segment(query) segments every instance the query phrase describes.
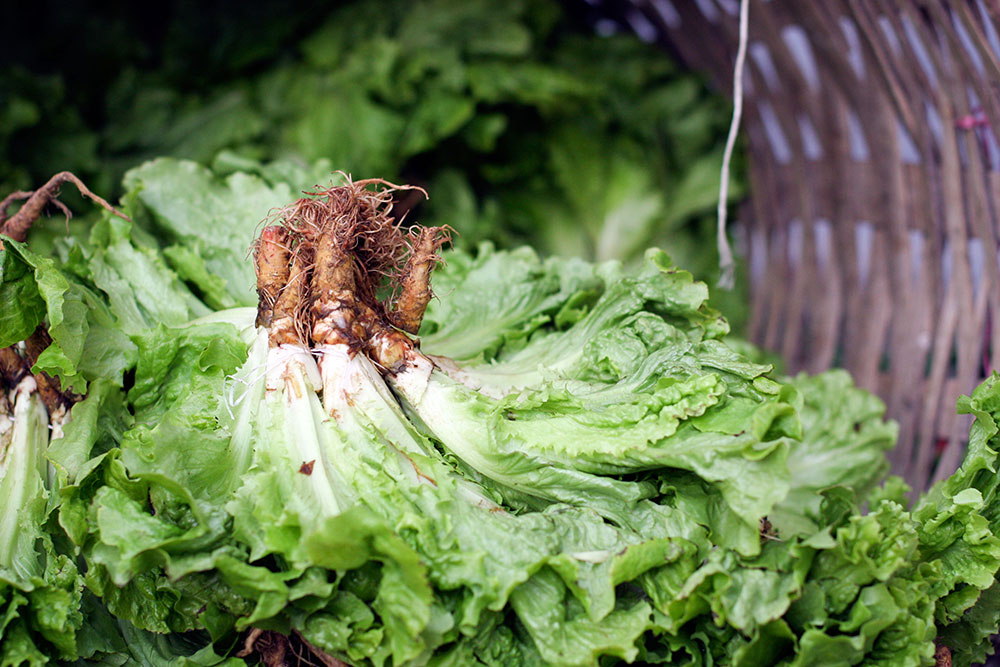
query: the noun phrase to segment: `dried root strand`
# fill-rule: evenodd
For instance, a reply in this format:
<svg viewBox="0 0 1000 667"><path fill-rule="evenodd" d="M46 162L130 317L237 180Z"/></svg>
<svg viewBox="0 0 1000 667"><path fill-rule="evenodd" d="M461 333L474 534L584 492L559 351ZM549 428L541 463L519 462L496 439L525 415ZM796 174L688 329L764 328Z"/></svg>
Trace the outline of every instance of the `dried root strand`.
<svg viewBox="0 0 1000 667"><path fill-rule="evenodd" d="M317 667L350 667L346 663L327 654L323 651L306 640L298 630L295 630L292 638L299 640L303 645L307 654L303 655L293 648L296 655L300 660L300 664L317 665L314 661L310 660L310 656L316 658L320 661Z"/></svg>
<svg viewBox="0 0 1000 667"><path fill-rule="evenodd" d="M282 289L289 280L290 235L284 227L274 225L264 228L254 248L254 258L257 281L258 302L257 325L267 327L271 324L274 306Z"/></svg>
<svg viewBox="0 0 1000 667"><path fill-rule="evenodd" d="M433 295L430 286L430 275L434 265L440 261L439 250L445 244L451 241L451 229L447 227L426 227L410 232L413 240L409 257L400 280L401 288L390 317L392 323L402 330L415 335L419 330L424 313Z"/></svg>
<svg viewBox="0 0 1000 667"><path fill-rule="evenodd" d="M409 186L398 186L382 179L370 179L354 181L341 172L346 184L306 191L307 196L271 213L269 221L283 226L312 243L317 243L321 237L331 234L341 249L356 256L358 270L375 282L393 275L407 250L406 238L392 214L393 193L402 190L415 190L427 195L422 189ZM369 186L382 186L382 189L369 190Z"/></svg>
<svg viewBox="0 0 1000 667"><path fill-rule="evenodd" d="M367 179L349 183L352 198L358 202L362 222L354 229L353 244L349 246L356 254L364 271L369 274L372 287L376 289L378 280L384 277L393 277L408 249L407 237L393 214L394 196L397 191L409 191L427 197L426 191L416 186L400 186L381 179ZM370 185L381 186L381 190L368 190Z"/></svg>
<svg viewBox="0 0 1000 667"><path fill-rule="evenodd" d="M58 200L60 186L67 182L72 183L82 195L89 198L113 214L126 220L131 220L112 206L104 199L90 191L80 179L70 172L64 171L54 175L45 185L34 191L20 191L12 193L5 198L0 203L0 232L13 240L21 242L25 241L29 230L42 214L45 206L51 203L57 206L64 214L68 220L71 216L70 210ZM8 217L7 212L14 201L27 200L15 214Z"/></svg>
<svg viewBox="0 0 1000 667"><path fill-rule="evenodd" d="M287 637L274 631L265 631L254 627L247 636L242 649L236 653L236 657L245 658L255 654L266 667L285 667L289 664L286 659L289 643Z"/></svg>
<svg viewBox="0 0 1000 667"><path fill-rule="evenodd" d="M353 257L341 247L335 233L329 232L319 238L316 250L316 260L312 283L312 303L310 308L313 320L312 337L315 342L326 345L343 344L355 345L363 336L364 330L359 328L358 317L359 302L357 298L356 266Z"/></svg>

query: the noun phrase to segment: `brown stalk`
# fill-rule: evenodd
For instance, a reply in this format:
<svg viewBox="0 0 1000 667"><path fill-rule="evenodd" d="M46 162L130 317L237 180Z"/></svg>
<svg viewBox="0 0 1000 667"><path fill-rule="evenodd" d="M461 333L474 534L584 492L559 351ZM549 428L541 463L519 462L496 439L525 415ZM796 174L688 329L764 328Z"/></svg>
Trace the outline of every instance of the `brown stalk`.
<svg viewBox="0 0 1000 667"><path fill-rule="evenodd" d="M270 327L274 306L283 287L289 281L289 270L290 240L288 231L283 227L274 225L264 228L256 245L254 256L257 281L258 303L258 311L256 323L259 326Z"/></svg>
<svg viewBox="0 0 1000 667"><path fill-rule="evenodd" d="M256 655L266 667L348 667L347 664L329 655L309 642L297 630L287 636L277 632L254 628L249 631L244 640L242 648L236 653L234 657L247 658Z"/></svg>
<svg viewBox="0 0 1000 667"><path fill-rule="evenodd" d="M270 325L272 345L293 341L296 329L300 341L312 340L323 345L346 344L355 350L363 348L384 368L397 370L415 344L402 332L416 333L432 294L428 280L442 245L450 240L450 229L445 227L420 229L407 236L392 216L393 191L409 189L427 195L422 189L399 186L377 178L353 182L345 176L346 184L303 193L308 196L272 213L257 245L257 260L260 324ZM296 260L281 293L272 300L270 284L281 283L280 273L267 271L272 254L280 267L279 228L285 228L284 237L295 239ZM398 288L392 312L376 297L386 281ZM303 289L306 269L294 266L304 252L313 252L312 275L307 291ZM383 189L367 189L375 184ZM272 303L269 321L267 308Z"/></svg>
<svg viewBox="0 0 1000 667"><path fill-rule="evenodd" d="M60 186L67 182L73 184L82 195L89 198L113 214L125 220L131 220L101 197L91 192L81 180L70 172L65 171L56 174L42 187L34 191L19 191L10 194L0 202L0 232L13 240L21 242L25 241L32 225L41 216L46 205L52 203L62 211L68 220L71 216L70 211L58 199ZM7 210L15 200L27 200L15 214L8 217Z"/></svg>
<svg viewBox="0 0 1000 667"><path fill-rule="evenodd" d="M440 261L439 249L451 240L450 227L425 227L410 233L415 239L401 279L401 290L390 318L393 324L404 331L415 335L419 330L425 310L433 295L430 286L430 275L434 265Z"/></svg>
<svg viewBox="0 0 1000 667"><path fill-rule="evenodd" d="M936 644L934 656L935 662L935 667L952 667L952 658L950 650L948 647L942 644Z"/></svg>
<svg viewBox="0 0 1000 667"><path fill-rule="evenodd" d="M393 277L400 261L407 251L406 238L392 214L393 192L398 190L421 189L395 185L381 179L370 179L354 182L342 174L347 182L343 185L320 188L305 192L307 196L273 212L269 217L270 221L284 226L294 233L300 235L309 243L316 244L321 237L332 234L337 243L344 252L355 256L356 270L364 279L357 284L363 290L370 284L373 292L384 278ZM383 185L383 190L368 190L369 185Z"/></svg>
<svg viewBox="0 0 1000 667"><path fill-rule="evenodd" d="M368 325L367 351L370 356L381 368L390 373L396 374L403 370L407 364L409 357L416 352L416 344L406 334L391 326L381 318L374 318Z"/></svg>
<svg viewBox="0 0 1000 667"><path fill-rule="evenodd" d="M269 338L269 342L272 347L282 344L308 343L308 339L300 336L299 316L301 306L305 303L309 284L309 259L307 250L299 247L293 255L287 282L282 288L274 304Z"/></svg>
<svg viewBox="0 0 1000 667"><path fill-rule="evenodd" d="M319 344L332 345L342 343L355 346L363 337L364 330L358 326L358 313L359 303L356 297L355 263L351 255L344 251L333 231L320 236L317 244L315 269L313 275L311 312L313 319L312 337Z"/></svg>

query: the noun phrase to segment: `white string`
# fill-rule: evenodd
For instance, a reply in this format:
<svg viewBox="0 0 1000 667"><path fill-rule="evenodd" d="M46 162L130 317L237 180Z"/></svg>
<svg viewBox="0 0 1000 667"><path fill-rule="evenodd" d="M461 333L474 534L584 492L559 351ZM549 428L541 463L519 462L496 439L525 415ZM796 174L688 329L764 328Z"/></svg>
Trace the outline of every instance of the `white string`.
<svg viewBox="0 0 1000 667"><path fill-rule="evenodd" d="M223 390L224 404L231 419L236 419L232 408L238 408L248 396L254 384L258 383L266 377L269 369L268 362L266 359L263 363L250 370L249 379L238 378L236 373L226 376L223 385ZM236 394L236 385L243 385L244 389L237 398Z"/></svg>
<svg viewBox="0 0 1000 667"><path fill-rule="evenodd" d="M734 259L726 232L727 218L727 205L730 165L742 115L743 97L743 72L746 56L748 36L748 20L749 0L741 0L739 32L739 43L734 73L733 114L723 156L717 216L717 244L720 260L720 277L716 286L723 289L732 289L734 282Z"/></svg>

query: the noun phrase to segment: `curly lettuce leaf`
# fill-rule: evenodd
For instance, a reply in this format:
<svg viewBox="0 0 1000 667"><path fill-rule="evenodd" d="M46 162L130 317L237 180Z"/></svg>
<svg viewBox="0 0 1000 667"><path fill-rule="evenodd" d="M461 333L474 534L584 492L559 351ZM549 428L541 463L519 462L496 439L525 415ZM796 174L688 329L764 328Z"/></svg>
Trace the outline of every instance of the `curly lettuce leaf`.
<svg viewBox="0 0 1000 667"><path fill-rule="evenodd" d="M30 266L18 253L7 246L11 241L5 237L2 242L4 246L0 251L0 302L6 305L0 312L0 347L5 347L16 343L28 337L42 320L45 314L45 302L39 293L38 286Z"/></svg>
<svg viewBox="0 0 1000 667"><path fill-rule="evenodd" d="M888 472L890 466L885 453L895 445L899 429L895 423L883 421L885 406L876 396L854 386L849 374L841 370L832 370L813 376L802 374L786 381L797 390L801 398L802 439L791 446L788 461L791 483L789 494L768 517L782 535L807 534L823 527L821 514L822 492L829 487L842 486L853 491L859 504L865 502L869 494Z"/></svg>
<svg viewBox="0 0 1000 667"><path fill-rule="evenodd" d="M115 378L120 384L122 374L134 357L134 347L118 327L116 321L100 294L78 279L63 262L34 253L25 245L6 240L1 259L11 267L4 275L19 275L18 282L25 291L17 300L5 301L0 317L10 320L12 336L20 336L14 342L25 339L44 320L53 344L44 350L37 361L36 368L60 379L65 388L83 392L88 381L100 377ZM27 325L32 323L31 331L27 331Z"/></svg>
<svg viewBox="0 0 1000 667"><path fill-rule="evenodd" d="M629 506L656 495L660 478L669 483L670 471L692 470L720 493L743 527L727 536L749 554L757 551L757 524L787 493L787 438L797 438L801 427L780 385L764 377L770 368L745 359L717 340L727 332L725 321L706 305L708 287L672 266L663 253L653 251L641 270L624 274L616 264L598 266L589 275L567 260L542 262L530 255L487 254L485 261L469 262L461 254L451 272L445 271L440 301L431 308L422 348L432 354L464 347L464 360L446 361L416 388L401 386L401 392L431 434L477 474L493 481L507 500L538 508L551 501L590 506L626 525ZM460 333L440 328L436 320L455 307L449 304L473 304L477 336L457 345ZM508 323L520 314L536 322L528 341L494 347L512 329ZM556 289L555 277L565 265L570 276L587 275L592 289ZM610 475L642 473L659 470L657 477L621 483ZM545 304L545 310L528 311L530 303Z"/></svg>

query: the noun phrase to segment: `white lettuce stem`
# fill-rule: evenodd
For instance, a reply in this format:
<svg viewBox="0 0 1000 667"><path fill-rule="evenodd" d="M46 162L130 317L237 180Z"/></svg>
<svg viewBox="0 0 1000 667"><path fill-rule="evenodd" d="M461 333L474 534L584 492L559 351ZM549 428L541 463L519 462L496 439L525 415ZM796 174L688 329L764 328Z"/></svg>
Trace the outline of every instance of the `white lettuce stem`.
<svg viewBox="0 0 1000 667"><path fill-rule="evenodd" d="M320 434L321 425L316 418L322 416L316 391L320 384L320 375L314 359L306 346L284 344L269 350L268 361L267 390L271 400L279 399L283 401L286 412L285 424L288 461L293 465L302 465L310 467L310 473L304 475L317 504L317 515L325 517L339 514L343 508L337 497L336 482L331 476Z"/></svg>
<svg viewBox="0 0 1000 667"><path fill-rule="evenodd" d="M254 417L263 399L269 358L268 333L264 328L259 328L248 352L247 361L236 373L228 378L226 393L224 399L227 412L232 424L230 442L233 455L233 486L238 485L238 479L250 467L253 457Z"/></svg>
<svg viewBox="0 0 1000 667"><path fill-rule="evenodd" d="M398 406L378 372L364 354L354 354L346 344L322 345L317 350L320 356L319 364L323 385L323 406L325 411L336 423L342 433L365 433L365 425L372 424L383 434L387 443L395 449L400 469L409 475L412 480L434 484L432 480L419 471L405 452L420 452L419 448L403 422L401 413L397 416L392 408L398 412Z"/></svg>
<svg viewBox="0 0 1000 667"><path fill-rule="evenodd" d="M44 497L47 466L45 455L49 437L47 412L37 393L34 379L27 375L14 391L13 406L13 425L1 441L5 445L0 457L0 547L0 567L12 569L22 576L36 575L37 558L32 557L37 529L37 517L28 516L32 509L33 501Z"/></svg>
<svg viewBox="0 0 1000 667"><path fill-rule="evenodd" d="M417 435L394 395L373 363L363 354L352 355L346 345L319 346L317 352L321 355L320 369L323 380L323 401L325 410L344 428L356 428L364 430L367 423L373 426L383 435L386 444L396 452L399 469L414 482L435 486L438 482L429 471L419 468L413 456L434 457L434 452L429 450L429 444ZM494 511L500 510L499 506L485 495L474 484L455 476L457 496L464 501Z"/></svg>

